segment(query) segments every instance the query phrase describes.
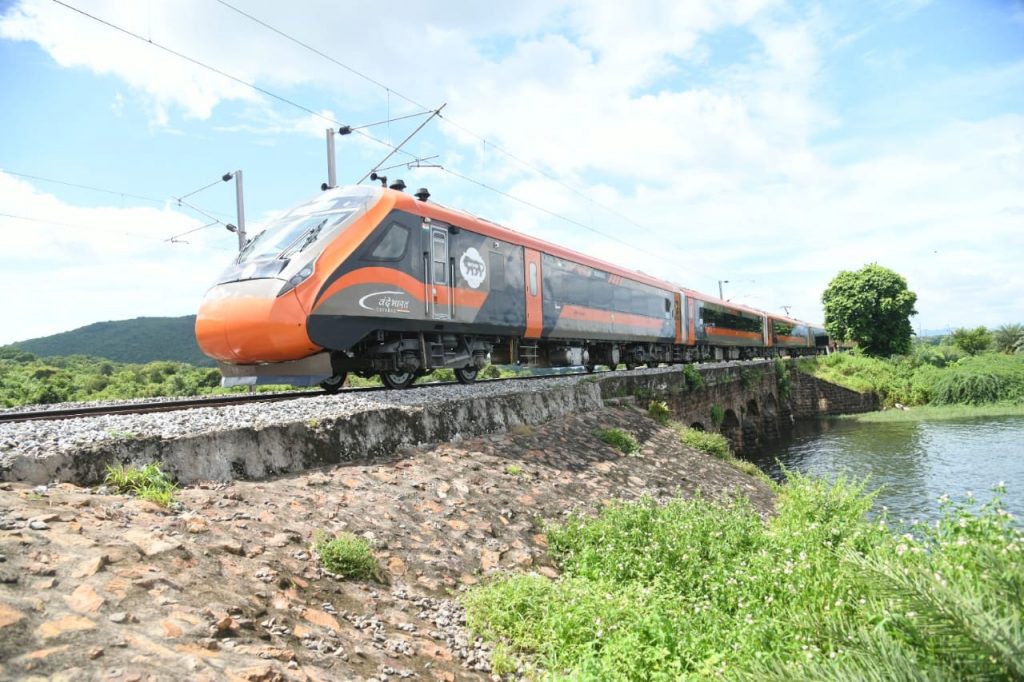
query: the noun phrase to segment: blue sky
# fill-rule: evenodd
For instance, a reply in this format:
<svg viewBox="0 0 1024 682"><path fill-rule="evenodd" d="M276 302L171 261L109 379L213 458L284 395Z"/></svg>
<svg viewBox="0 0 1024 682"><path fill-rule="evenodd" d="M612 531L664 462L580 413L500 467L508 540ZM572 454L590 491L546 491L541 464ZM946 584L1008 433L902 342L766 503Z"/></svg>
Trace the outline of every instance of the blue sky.
<svg viewBox="0 0 1024 682"><path fill-rule="evenodd" d="M386 174L430 189L436 200L594 255L714 294L722 279L726 297L820 321L820 294L837 272L877 262L903 274L919 297L915 329L1024 322L1024 3L1018 0L829 3L744 0L732 3L526 1L502 8L471 2L340 5L324 0L287 3L234 0L69 0L65 3L320 113L315 116L161 51L50 0L0 1L0 226L7 248L0 280L10 295L0 343L49 334L100 320L193 313L206 287L231 257L235 238L217 224L172 243L166 239L210 222L171 199L215 181L226 171L243 169L249 229L312 195L326 178L324 132L331 119L357 126L420 111L448 104L404 149L443 168L396 168ZM338 138L339 181L353 183L389 152L388 147L359 136ZM234 185L222 182L188 199L224 221L234 222ZM423 119L413 118L367 129L375 138L397 144ZM329 55L344 67L300 47L231 9L231 5ZM68 186L39 178L109 190L114 194Z"/></svg>

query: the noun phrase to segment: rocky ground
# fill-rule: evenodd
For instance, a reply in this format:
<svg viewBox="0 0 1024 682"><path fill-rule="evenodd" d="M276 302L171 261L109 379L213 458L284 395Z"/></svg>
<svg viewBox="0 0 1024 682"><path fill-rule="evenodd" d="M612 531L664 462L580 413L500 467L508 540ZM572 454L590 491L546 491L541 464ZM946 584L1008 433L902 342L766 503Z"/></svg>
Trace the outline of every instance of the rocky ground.
<svg viewBox="0 0 1024 682"><path fill-rule="evenodd" d="M724 463L683 447L671 430L658 426L642 412L627 406L601 410L514 432L430 447L407 448L386 459L258 482L209 483L181 490L174 512L144 501L65 484L47 487L0 483L0 679L203 680L490 679L489 649L466 631L458 594L497 571L535 571L556 579L559 573L547 555L544 522L557 521L573 512L592 513L614 498L703 494L713 497L743 493L765 514L771 510L772 494L766 485ZM310 548L316 533L352 532L371 540L386 583L345 582L323 572ZM644 446L639 455L625 456L597 439L596 432L615 425L633 432Z"/></svg>

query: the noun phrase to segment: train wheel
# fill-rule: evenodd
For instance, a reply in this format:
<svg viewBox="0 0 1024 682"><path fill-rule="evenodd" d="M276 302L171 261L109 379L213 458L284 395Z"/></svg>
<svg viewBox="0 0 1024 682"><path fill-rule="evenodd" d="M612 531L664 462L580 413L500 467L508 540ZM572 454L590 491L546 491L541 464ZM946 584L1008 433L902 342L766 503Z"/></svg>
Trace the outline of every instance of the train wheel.
<svg viewBox="0 0 1024 682"><path fill-rule="evenodd" d="M387 388L394 389L402 389L406 388L412 384L416 377L415 372L408 372L395 371L391 372L381 372L380 377L383 383Z"/></svg>
<svg viewBox="0 0 1024 682"><path fill-rule="evenodd" d="M347 372L341 372L321 382L319 385L327 394L336 394L343 386L347 378Z"/></svg>
<svg viewBox="0 0 1024 682"><path fill-rule="evenodd" d="M477 378L479 370L475 367L467 367L463 368L454 368L454 374L458 382L462 384L470 384L475 382Z"/></svg>

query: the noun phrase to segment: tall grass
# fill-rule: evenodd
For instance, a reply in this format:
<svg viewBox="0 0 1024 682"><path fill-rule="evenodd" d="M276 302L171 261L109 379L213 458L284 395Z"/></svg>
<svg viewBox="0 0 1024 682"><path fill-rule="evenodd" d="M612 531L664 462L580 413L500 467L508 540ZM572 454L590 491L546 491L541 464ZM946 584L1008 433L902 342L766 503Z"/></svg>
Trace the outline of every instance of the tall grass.
<svg viewBox="0 0 1024 682"><path fill-rule="evenodd" d="M938 527L917 526L904 536L891 532L883 522L864 519L872 501L861 484L840 480L832 484L793 475L779 496L777 515L765 523L744 500L718 505L699 499L675 500L660 506L650 499L610 506L596 519L573 518L548 532L550 550L564 574L557 582L537 575L506 575L466 595L468 625L487 638L503 641L543 675L573 679L674 679L720 675L753 679L962 679L972 675L990 679L1019 678L1024 657L1024 563L1021 555L1024 539L996 501L979 510L947 505ZM901 678L908 669L923 673Z"/></svg>
<svg viewBox="0 0 1024 682"><path fill-rule="evenodd" d="M935 404L940 405L975 405L1002 402L1024 402L1024 356L993 353L963 357L942 367L924 363L917 356L905 356L882 359L847 353L799 361L801 370L823 379L859 391L872 391L879 395L884 406L891 406L897 403L909 405Z"/></svg>

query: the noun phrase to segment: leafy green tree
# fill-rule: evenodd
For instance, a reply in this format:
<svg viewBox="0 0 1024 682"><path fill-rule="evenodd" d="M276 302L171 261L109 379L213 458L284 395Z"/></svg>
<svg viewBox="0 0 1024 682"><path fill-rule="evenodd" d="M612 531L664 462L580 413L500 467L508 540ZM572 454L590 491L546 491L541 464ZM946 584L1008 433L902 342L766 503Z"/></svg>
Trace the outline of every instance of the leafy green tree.
<svg viewBox="0 0 1024 682"><path fill-rule="evenodd" d="M961 328L954 330L950 336L951 343L970 355L974 355L987 349L992 344L992 336L984 326L980 326L973 329Z"/></svg>
<svg viewBox="0 0 1024 682"><path fill-rule="evenodd" d="M992 335L993 346L998 352L1009 353L1014 353L1019 348L1024 346L1024 325L1018 324L1008 324L1001 326L995 330Z"/></svg>
<svg viewBox="0 0 1024 682"><path fill-rule="evenodd" d="M917 312L914 308L917 297L908 287L905 278L893 271L876 264L870 264L857 271L841 271L829 284L822 296L824 307L826 328L832 338L856 342L867 355L886 356L906 353L910 350L912 331L909 317Z"/></svg>

